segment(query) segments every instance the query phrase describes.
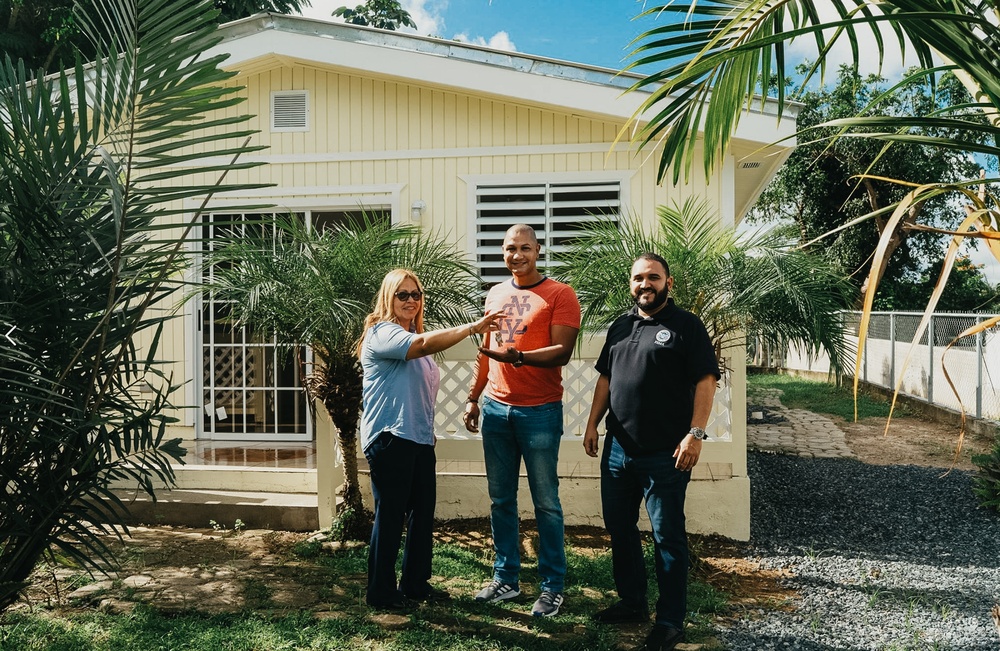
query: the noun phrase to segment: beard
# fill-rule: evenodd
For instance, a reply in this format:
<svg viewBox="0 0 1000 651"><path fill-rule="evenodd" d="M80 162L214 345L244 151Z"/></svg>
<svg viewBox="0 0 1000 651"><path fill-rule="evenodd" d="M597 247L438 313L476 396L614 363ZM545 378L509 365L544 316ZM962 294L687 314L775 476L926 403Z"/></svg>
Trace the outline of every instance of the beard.
<svg viewBox="0 0 1000 651"><path fill-rule="evenodd" d="M668 297L669 291L665 286L662 291L649 290L645 291L637 291L633 296L634 303L643 311L649 313L657 310L665 304Z"/></svg>

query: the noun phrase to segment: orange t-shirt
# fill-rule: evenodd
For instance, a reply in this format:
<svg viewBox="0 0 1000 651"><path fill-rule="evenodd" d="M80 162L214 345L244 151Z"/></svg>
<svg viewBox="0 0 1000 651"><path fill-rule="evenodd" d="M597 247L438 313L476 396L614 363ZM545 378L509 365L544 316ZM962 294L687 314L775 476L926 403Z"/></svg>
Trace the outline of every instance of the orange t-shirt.
<svg viewBox="0 0 1000 651"><path fill-rule="evenodd" d="M500 320L501 344L497 344L495 334L490 335L490 347L496 350L504 350L511 345L522 351L531 351L552 345L550 326L555 325L579 328L581 324L581 307L571 286L546 278L538 284L524 288L515 286L512 281L506 281L490 288L485 305L486 310L501 310L510 316ZM542 368L525 365L519 368L490 359L487 390L490 397L508 405L519 406L536 406L562 400L561 367Z"/></svg>

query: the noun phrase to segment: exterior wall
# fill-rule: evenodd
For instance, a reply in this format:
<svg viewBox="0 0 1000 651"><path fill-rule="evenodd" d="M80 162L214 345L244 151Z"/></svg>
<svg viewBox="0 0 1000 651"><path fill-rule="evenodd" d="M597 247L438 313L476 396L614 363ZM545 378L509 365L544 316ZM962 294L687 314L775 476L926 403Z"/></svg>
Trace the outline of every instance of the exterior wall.
<svg viewBox="0 0 1000 651"><path fill-rule="evenodd" d="M268 166L231 173L226 182L274 183L276 187L235 196L213 198L209 210L251 203L275 203L279 209L356 209L359 205L390 208L395 222L413 221L410 205L419 200L427 206L417 217L424 228L454 239L471 254L474 240L470 179L489 177L507 182L550 180L622 180L622 209L653 223L656 205L696 195L706 197L730 224L734 221L732 204L733 164L729 164L708 182L695 172L693 180L679 187L656 185L654 163L624 146L612 146L621 126L618 122L514 103L498 98L302 66L284 66L239 77L236 81L248 102L228 110L229 114L252 113L253 143L269 147L250 159L268 161ZM745 399L745 368L736 363L730 402L718 430L729 439L707 445L705 468L714 472L691 485L690 530L745 539L749 536L749 496L746 469L744 418L732 423L729 413L743 414ZM193 381L202 370L190 306L184 316L172 322L163 336L162 357L175 360L173 377L187 381L186 394L174 402L194 406L179 411L180 422L171 434L194 439L201 401ZM306 132L271 132L269 118L272 91L308 90L311 128ZM333 512L335 487L342 479L333 468L333 427L321 417L316 430L319 465L320 524L326 527ZM452 515L448 500L442 501L440 517L488 515L488 505L465 498L486 490L482 476L443 474L439 494L464 496ZM564 482L564 504L571 521L597 523L601 506L594 498L595 478L570 476ZM567 413L586 416L592 386L582 374L572 400L567 402ZM441 412L450 413L467 390L467 385L442 387ZM451 350L446 361L467 366L475 352L468 344ZM599 339L583 346L581 367L591 368L599 348ZM566 450L582 450L579 440L567 439ZM457 428L442 425L444 438ZM193 212L201 203L192 199L187 208Z"/></svg>

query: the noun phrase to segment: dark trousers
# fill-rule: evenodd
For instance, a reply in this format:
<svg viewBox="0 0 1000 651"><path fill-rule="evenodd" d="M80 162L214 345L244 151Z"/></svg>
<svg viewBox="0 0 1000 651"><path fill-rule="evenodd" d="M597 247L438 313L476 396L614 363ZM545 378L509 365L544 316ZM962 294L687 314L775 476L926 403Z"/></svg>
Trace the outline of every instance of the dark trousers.
<svg viewBox="0 0 1000 651"><path fill-rule="evenodd" d="M616 439L611 437L606 441L601 466L601 487L604 521L611 538L613 573L620 599L629 604L646 608L647 574L638 526L639 507L644 498L653 533L655 568L659 594L656 604L655 622L682 630L686 611L686 592L689 557L685 525L684 504L690 473L676 470L672 449L637 458L625 453Z"/></svg>
<svg viewBox="0 0 1000 651"><path fill-rule="evenodd" d="M368 557L368 583L366 600L369 605L381 607L399 600L401 591L406 596L418 598L428 595L431 572L433 519L436 498L435 455L434 446L415 443L384 432L364 451L368 460L375 507L374 523ZM396 565L405 523L407 530L401 577L397 588Z"/></svg>

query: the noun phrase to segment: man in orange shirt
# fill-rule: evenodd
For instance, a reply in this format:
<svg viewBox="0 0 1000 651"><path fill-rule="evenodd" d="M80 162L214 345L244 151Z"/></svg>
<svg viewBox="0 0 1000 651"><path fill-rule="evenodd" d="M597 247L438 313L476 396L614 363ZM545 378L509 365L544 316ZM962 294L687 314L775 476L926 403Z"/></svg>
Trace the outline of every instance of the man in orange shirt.
<svg viewBox="0 0 1000 651"><path fill-rule="evenodd" d="M500 320L500 331L491 333L481 349L465 412L465 427L471 432L478 432L480 415L489 494L491 499L491 525L496 555L493 580L475 596L478 601L493 602L518 597L520 567L517 492L522 457L526 468L539 534L538 572L541 578L541 594L532 608L532 615L544 617L557 615L563 603L564 576L566 569L563 516L558 494L558 454L563 428L561 367L570 360L580 326L581 311L576 295L569 286L542 275L536 267L541 247L532 228L522 223L508 229L502 246L504 261L513 278L493 287L486 298L486 312L501 311L510 316Z"/></svg>

